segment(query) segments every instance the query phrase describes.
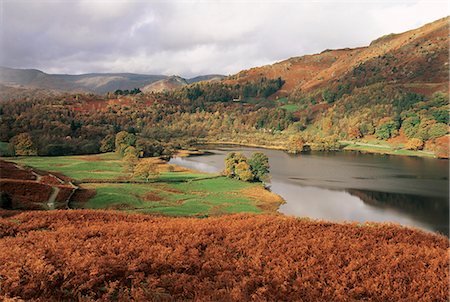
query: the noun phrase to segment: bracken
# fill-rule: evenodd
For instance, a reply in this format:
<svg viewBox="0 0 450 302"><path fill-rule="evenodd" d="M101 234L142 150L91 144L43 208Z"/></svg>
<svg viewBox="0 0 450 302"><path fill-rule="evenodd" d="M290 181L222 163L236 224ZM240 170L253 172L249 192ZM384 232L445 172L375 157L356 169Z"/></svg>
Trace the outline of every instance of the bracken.
<svg viewBox="0 0 450 302"><path fill-rule="evenodd" d="M278 215L237 215L203 219L159 217L103 211L69 211L25 212L11 216L4 212L0 222L0 297L40 301L69 300L169 301L178 300L219 301L351 301L358 300L381 301L447 301L449 289L449 241L446 237L389 224L360 225L355 223L341 224L292 218Z"/></svg>

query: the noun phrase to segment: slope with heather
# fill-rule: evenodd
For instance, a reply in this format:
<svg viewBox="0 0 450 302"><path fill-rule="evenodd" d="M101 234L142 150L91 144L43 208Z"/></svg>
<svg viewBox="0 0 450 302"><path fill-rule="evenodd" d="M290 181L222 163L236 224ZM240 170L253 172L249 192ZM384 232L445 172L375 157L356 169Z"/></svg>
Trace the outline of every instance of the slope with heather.
<svg viewBox="0 0 450 302"><path fill-rule="evenodd" d="M244 83L261 77L272 78L280 77L287 82L276 95L288 95L297 90L306 93L314 93L323 88L340 83L349 83L358 87L380 82L387 82L407 84L420 83L427 87L432 84L439 84L441 89L445 87L448 80L448 17L436 21L419 28L398 34L390 34L373 41L369 46L351 49L326 50L319 54L296 57L274 64L242 71L228 79L228 83Z"/></svg>
<svg viewBox="0 0 450 302"><path fill-rule="evenodd" d="M294 301L342 301L357 300L380 301L445 301L448 297L449 260L448 255L449 240L444 237L392 225L380 224L359 225L353 224L337 224L276 216L244 215L202 219L174 218L162 218L85 210L77 211L29 212L0 218L0 283L2 296L43 301L73 299L111 301L137 300L158 301L190 300L215 301L283 300Z"/></svg>

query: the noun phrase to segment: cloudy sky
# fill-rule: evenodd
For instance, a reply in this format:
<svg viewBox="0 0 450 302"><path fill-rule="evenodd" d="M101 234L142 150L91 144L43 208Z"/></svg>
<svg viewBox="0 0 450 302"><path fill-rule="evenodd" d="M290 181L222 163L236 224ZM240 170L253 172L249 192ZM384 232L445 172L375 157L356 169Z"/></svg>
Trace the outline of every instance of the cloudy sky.
<svg viewBox="0 0 450 302"><path fill-rule="evenodd" d="M49 73L126 72L190 76L209 73L232 74L243 69L275 62L294 56L319 52L326 49L363 46L381 35L412 29L450 14L447 1L412 0L408 1L388 0L368 1L323 1L317 0L247 1L171 1L81 0L77 1L47 0L0 0L0 65L18 68L37 68Z"/></svg>

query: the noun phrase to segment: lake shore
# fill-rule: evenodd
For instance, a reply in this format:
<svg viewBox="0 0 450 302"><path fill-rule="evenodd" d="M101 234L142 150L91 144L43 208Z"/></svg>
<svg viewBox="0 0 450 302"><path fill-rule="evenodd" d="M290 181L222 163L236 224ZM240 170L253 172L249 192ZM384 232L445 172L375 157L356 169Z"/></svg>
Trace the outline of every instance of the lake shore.
<svg viewBox="0 0 450 302"><path fill-rule="evenodd" d="M427 151L418 150L418 151L403 149L395 148L388 146L380 145L368 144L352 141L340 141L342 146L341 150L335 150L329 152L343 152L347 151L352 152L356 152L372 154L380 154L400 156L426 157L427 158L438 158L433 152ZM206 141L200 143L203 145L226 145L235 146L250 147L266 149L277 150L288 152L287 147L280 145L273 145L261 144L247 143L228 141ZM311 151L304 151L297 154L307 153ZM449 159L447 158L439 158L442 159Z"/></svg>

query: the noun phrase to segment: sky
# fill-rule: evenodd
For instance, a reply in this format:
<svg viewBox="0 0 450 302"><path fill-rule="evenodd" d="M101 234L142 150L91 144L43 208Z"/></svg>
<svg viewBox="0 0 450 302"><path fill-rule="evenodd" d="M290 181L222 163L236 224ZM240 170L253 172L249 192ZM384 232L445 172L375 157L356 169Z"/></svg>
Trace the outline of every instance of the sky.
<svg viewBox="0 0 450 302"><path fill-rule="evenodd" d="M198 1L86 0L0 0L0 65L15 68L36 68L48 73L128 72L147 74L179 75L185 77L207 74L233 74L241 70L272 63L296 56L317 53L327 49L364 46L382 35L410 30L449 15L449 1L414 0L406 1L393 0L329 1L316 0L278 1L259 0Z"/></svg>

